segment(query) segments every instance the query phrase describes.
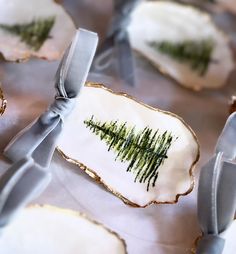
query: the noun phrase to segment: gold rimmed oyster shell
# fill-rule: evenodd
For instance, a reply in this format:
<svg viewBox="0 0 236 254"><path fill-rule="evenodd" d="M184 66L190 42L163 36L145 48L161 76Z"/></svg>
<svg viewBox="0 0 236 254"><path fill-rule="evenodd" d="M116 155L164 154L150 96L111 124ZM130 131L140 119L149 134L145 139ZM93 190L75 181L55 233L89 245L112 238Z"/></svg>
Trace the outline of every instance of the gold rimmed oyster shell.
<svg viewBox="0 0 236 254"><path fill-rule="evenodd" d="M128 204L135 207L145 207L151 204L177 203L179 197L189 194L192 190L194 185L193 172L194 167L199 158L199 147L196 136L188 125L180 118L172 113L159 110L137 101L126 94L120 93L116 93L99 84L95 84L89 83L83 90L77 102L76 108L66 122L64 131L58 143L58 152L69 162L77 165L96 181L101 184L108 190ZM115 161L115 153L107 151L107 145L85 127L84 120L89 118L93 115L101 120L120 120L134 125L138 128L142 128L146 126L162 131L167 130L171 131L174 135L179 137L173 144L168 153L168 158L159 169L159 174L155 188L151 188L147 192L147 186L143 183L134 182L134 176L130 173L126 172L127 164L119 161Z"/></svg>
<svg viewBox="0 0 236 254"><path fill-rule="evenodd" d="M116 233L106 228L101 224L90 219L84 214L74 211L46 205L40 206L34 205L23 210L1 233L0 246L2 253L7 254L17 253L20 254L30 254L35 252L47 254L58 253L56 254L101 253L127 254L125 241Z"/></svg>

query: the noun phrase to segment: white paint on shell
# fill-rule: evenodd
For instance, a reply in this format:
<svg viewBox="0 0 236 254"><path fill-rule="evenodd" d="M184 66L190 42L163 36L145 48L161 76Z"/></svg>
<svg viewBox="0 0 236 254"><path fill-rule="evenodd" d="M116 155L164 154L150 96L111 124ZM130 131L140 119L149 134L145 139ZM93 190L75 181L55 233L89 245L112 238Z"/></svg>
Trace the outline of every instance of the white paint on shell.
<svg viewBox="0 0 236 254"><path fill-rule="evenodd" d="M54 0L0 0L0 24L5 24L9 25L30 23L34 20L52 17L56 18L50 33L50 38L45 41L41 48L37 51L32 50L28 45L21 41L19 37L10 33L0 29L0 51L6 60L13 61L28 59L29 57L33 56L50 60L56 60L60 58L71 41L75 32L75 26L69 16L65 11L62 6L54 2Z"/></svg>
<svg viewBox="0 0 236 254"><path fill-rule="evenodd" d="M187 192L191 187L190 169L197 157L198 153L198 145L193 135L187 127L176 117L162 112L152 110L138 103L123 96L119 96L100 88L85 87L77 101L75 109L65 123L64 129L59 141L58 146L66 155L82 163L94 171L111 188L132 202L142 206L147 205L150 201L169 202L173 202L178 194ZM90 131L83 122L86 119L90 119L93 114L96 119L103 121L119 120L121 122L126 122L131 126L136 126L136 130L140 130L148 126L154 130L158 129L162 134L166 129L174 136L178 138L172 145L168 151L168 159L165 160L163 165L159 169L159 176L156 182L156 187L146 191L147 185L134 182L135 174L126 171L128 163L126 162L115 161L116 155L112 150L108 152L108 147L104 141L100 141L99 137Z"/></svg>
<svg viewBox="0 0 236 254"><path fill-rule="evenodd" d="M208 15L202 13L191 7L169 2L161 2L143 2L136 8L132 15L132 20L128 28L130 38L132 47L138 51L156 65L158 66L181 84L187 87L195 90L199 90L203 88L217 88L224 85L230 73L234 67L233 59L228 40L224 34L213 24ZM198 72L192 70L190 66L185 63L181 63L149 46L147 42L156 41L160 41L167 40L173 42L177 42L185 40L197 40L206 39L211 38L215 41L215 46L212 55L213 62L209 66L207 72L204 76L199 76Z"/></svg>
<svg viewBox="0 0 236 254"><path fill-rule="evenodd" d="M125 248L123 243L118 237L111 233L100 225L93 223L84 217L70 211L46 206L47 207L36 207L23 210L10 225L2 230L0 240L0 247L1 253L7 254L11 254L15 253L20 254L83 254L85 253L90 254L98 253L107 254L125 254Z"/></svg>

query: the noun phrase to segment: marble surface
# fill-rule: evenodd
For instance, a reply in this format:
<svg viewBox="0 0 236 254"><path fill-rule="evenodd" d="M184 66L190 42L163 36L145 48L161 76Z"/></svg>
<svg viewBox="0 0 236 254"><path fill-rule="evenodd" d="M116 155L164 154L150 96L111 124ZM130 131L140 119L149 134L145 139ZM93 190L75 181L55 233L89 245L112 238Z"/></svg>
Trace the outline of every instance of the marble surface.
<svg viewBox="0 0 236 254"><path fill-rule="evenodd" d="M35 203L56 205L62 207L75 209L86 213L94 219L105 224L109 228L116 231L126 240L129 254L177 254L190 253L195 239L199 235L200 231L197 220L196 208L197 180L201 166L209 159L213 152L217 138L223 127L228 115L228 101L231 94L235 91L236 71L232 73L225 87L216 91L204 91L196 93L181 87L171 79L164 77L151 65L144 59L137 55L135 55L136 67L137 85L133 87L126 86L117 77L116 73L111 70L103 75L91 73L89 77L89 81L101 82L116 91L126 92L141 101L155 107L174 112L183 118L197 134L201 147L201 158L195 170L195 176L196 184L193 192L185 197L181 197L178 203L174 205L154 205L144 209L132 208L127 206L120 200L95 183L77 167L63 160L56 151L50 169L54 176L51 184L39 199L34 201ZM8 104L5 114L0 117L0 153L15 134L43 112L52 100L55 93L53 79L59 62L49 62L34 59L22 64L0 62L0 78ZM77 26L97 31L102 39L105 33L112 9L112 0L66 0L62 3L72 16ZM217 13L214 17L215 21L223 30L229 34L232 40L232 49L236 49L236 29L232 27L236 20L234 16L224 13ZM0 175L10 166L1 155L0 170ZM78 134L73 132L72 137Z"/></svg>

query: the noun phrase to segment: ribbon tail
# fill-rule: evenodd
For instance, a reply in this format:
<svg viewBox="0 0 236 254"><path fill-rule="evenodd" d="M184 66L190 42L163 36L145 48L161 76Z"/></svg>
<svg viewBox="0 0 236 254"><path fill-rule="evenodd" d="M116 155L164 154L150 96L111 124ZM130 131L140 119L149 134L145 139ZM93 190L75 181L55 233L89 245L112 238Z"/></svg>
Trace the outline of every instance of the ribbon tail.
<svg viewBox="0 0 236 254"><path fill-rule="evenodd" d="M95 70L103 70L109 67L111 62L111 53L113 49L116 51L116 55L118 60L118 67L120 76L128 85L134 86L135 84L134 62L132 53L132 49L129 40L127 29L131 19L130 15L135 8L142 0L115 0L114 3L114 13L109 26L106 39L100 48L98 52L97 57L94 64Z"/></svg>
<svg viewBox="0 0 236 254"><path fill-rule="evenodd" d="M12 166L1 179L0 186L3 186L0 192L0 227L4 227L20 209L37 197L42 193L47 186L51 180L51 173L44 171L39 165L35 164L32 158L25 158Z"/></svg>
<svg viewBox="0 0 236 254"><path fill-rule="evenodd" d="M6 171L4 175L0 178L0 213L2 210L4 205L12 190L15 185L23 175L29 167L33 165L33 161L34 160L25 158L20 161L16 163Z"/></svg>
<svg viewBox="0 0 236 254"><path fill-rule="evenodd" d="M114 45L114 35L112 35L108 37L107 38L101 45L98 49L96 53L96 58L100 57L102 55L110 49L113 49Z"/></svg>
<svg viewBox="0 0 236 254"><path fill-rule="evenodd" d="M223 251L225 243L225 240L222 238L216 235L208 235L201 239L200 239L198 243L198 247L196 253L197 254L221 254Z"/></svg>
<svg viewBox="0 0 236 254"><path fill-rule="evenodd" d="M220 233L227 229L228 226L230 225L234 218L234 216L236 209L236 164L230 162L224 161L222 167L220 179L218 185L217 201L218 219L218 229Z"/></svg>
<svg viewBox="0 0 236 254"><path fill-rule="evenodd" d="M16 135L4 150L4 155L13 162L15 162L19 161L24 158L31 155L38 146L58 124L60 121L60 117L54 113L49 111L47 111L39 118Z"/></svg>
<svg viewBox="0 0 236 254"><path fill-rule="evenodd" d="M196 254L221 254L224 248L225 240L218 235L219 231L218 218L218 197L219 183L222 170L222 162L223 154L219 153L213 157L201 170L198 191L198 217L199 221L203 234L202 238L199 240L197 248Z"/></svg>
<svg viewBox="0 0 236 254"><path fill-rule="evenodd" d="M236 164L225 160L223 152L220 152L212 158L202 169L200 176L198 194L198 216L200 225L203 232L203 235L198 244L197 250L197 254L221 254L224 248L225 240L220 235L226 230L233 220L236 208Z"/></svg>
<svg viewBox="0 0 236 254"><path fill-rule="evenodd" d="M216 153L220 152L224 152L224 156L228 159L230 159L232 160L236 158L236 147L235 143L236 139L236 112L232 114L231 114L228 119L222 132L218 140L216 147Z"/></svg>
<svg viewBox="0 0 236 254"><path fill-rule="evenodd" d="M201 228L204 234L218 234L217 213L217 191L220 172L222 161L222 153L218 153L220 154L214 156L202 169L200 175L198 190L198 217Z"/></svg>
<svg viewBox="0 0 236 254"><path fill-rule="evenodd" d="M37 148L32 155L32 158L43 167L46 168L48 167L51 161L57 144L57 140L62 130L62 123L61 123L48 134L47 138L42 141L42 142Z"/></svg>
<svg viewBox="0 0 236 254"><path fill-rule="evenodd" d="M135 84L135 83L134 62L131 45L130 44L128 36L128 34L126 31L121 33L123 34L115 39L115 44L116 52L118 59L119 68L120 76L126 83L132 86L136 85Z"/></svg>

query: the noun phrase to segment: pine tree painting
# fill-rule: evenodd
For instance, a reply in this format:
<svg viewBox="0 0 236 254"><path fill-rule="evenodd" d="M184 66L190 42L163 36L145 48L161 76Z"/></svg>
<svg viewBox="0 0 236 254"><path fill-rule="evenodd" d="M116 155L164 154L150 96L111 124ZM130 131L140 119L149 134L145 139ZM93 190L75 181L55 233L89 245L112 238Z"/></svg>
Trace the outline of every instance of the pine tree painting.
<svg viewBox="0 0 236 254"><path fill-rule="evenodd" d="M132 172L135 176L134 182L147 183L147 190L149 192L150 186L154 187L159 173L159 168L168 157L167 153L174 139L171 133L166 131L160 135L159 130L154 131L150 128L146 127L142 130L137 132L135 127L129 127L126 122L121 124L117 121L103 122L95 120L93 115L90 119L84 121L84 123L95 135L99 136L100 140L104 141L108 147L108 151L113 150L116 154L116 160L123 162L130 162L127 168L127 172Z"/></svg>
<svg viewBox="0 0 236 254"><path fill-rule="evenodd" d="M21 41L24 42L34 50L36 51L39 50L45 41L45 40L49 38L49 35L52 28L55 22L55 18L53 17L48 17L50 18L34 20L32 22L25 24L16 24L12 25L0 24L0 28L8 32L16 35L20 37Z"/></svg>
<svg viewBox="0 0 236 254"><path fill-rule="evenodd" d="M203 76L206 72L210 63L212 60L211 58L214 47L214 43L212 39L203 39L205 40L200 40L196 41L192 40L187 40L180 42L160 41L162 42L149 42L148 44L153 48L157 50L162 53L172 57L173 59L189 64L192 69L198 72L200 76Z"/></svg>

